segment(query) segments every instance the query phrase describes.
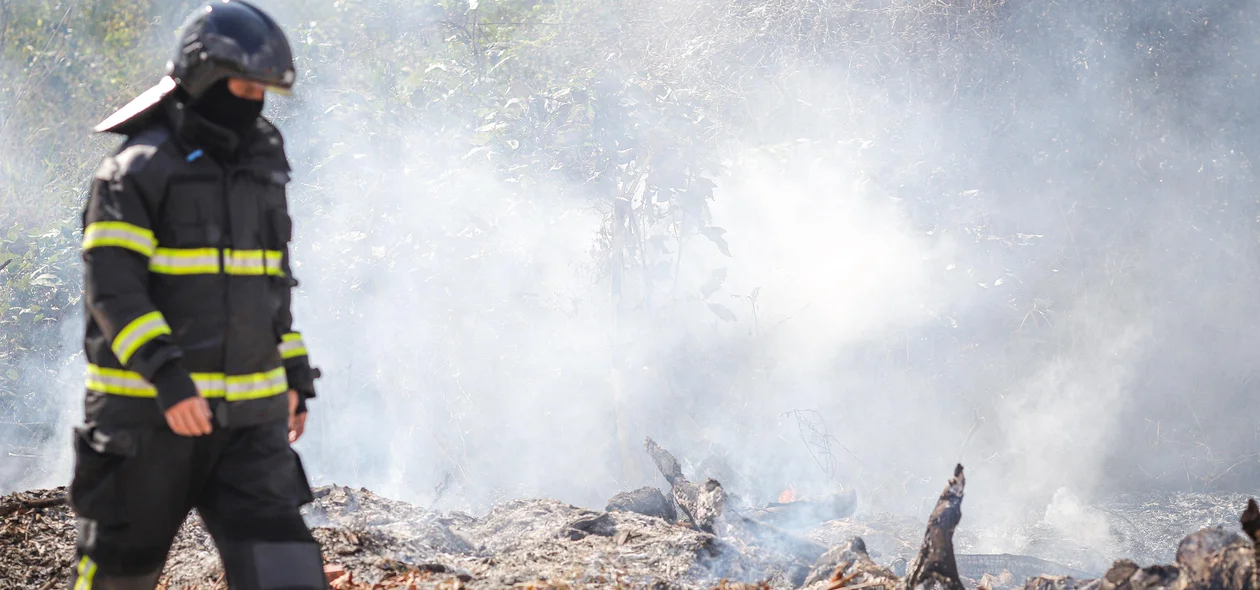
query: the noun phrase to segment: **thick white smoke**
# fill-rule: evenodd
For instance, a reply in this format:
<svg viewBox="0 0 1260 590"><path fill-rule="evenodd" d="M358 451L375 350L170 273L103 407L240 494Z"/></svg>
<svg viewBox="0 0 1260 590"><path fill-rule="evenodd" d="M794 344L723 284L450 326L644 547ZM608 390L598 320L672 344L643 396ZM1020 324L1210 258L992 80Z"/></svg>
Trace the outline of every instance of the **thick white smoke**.
<svg viewBox="0 0 1260 590"><path fill-rule="evenodd" d="M1050 14L1031 4L1012 3L973 23L954 15L909 32L885 11L846 13L852 52L815 61L787 35L759 55L758 34L739 37L750 18L737 2L701 2L693 19L675 3L643 3L606 14L578 1L536 17L574 21L545 35L520 27L477 45L487 60L478 71L440 52L464 42L437 19L448 12L379 2L263 2L290 29L304 69L296 98L272 101L295 165L297 322L324 377L301 450L317 483L352 484L436 507L480 509L501 498L544 495L596 507L617 490L658 482L639 445L647 435L756 500L770 499L788 485L821 494L840 485L857 487L865 509L924 514L956 461L969 467L968 526L1003 525L1031 518L1046 526L1082 529L1100 552L1110 551L1105 517L1082 506L1103 490L1133 486L1136 472L1170 486L1183 459L1218 472L1255 441L1244 432L1214 441L1164 429L1199 384L1220 420L1249 369L1247 329L1258 316L1244 297L1253 252L1245 142L1226 131L1242 127L1222 85L1237 78L1230 51L1255 55L1229 27L1203 33L1197 70L1179 86L1134 45L1150 38L1092 7ZM530 56L511 53L519 34L561 52L593 39L566 80L519 74L499 110L560 101L597 75L663 93L656 84L694 82L709 104L722 104L720 134L702 125L678 127L705 151L722 155L705 231L655 228L651 265L626 260L619 297L613 286L610 188L527 161L505 171L505 155L471 143L502 120L443 101L444 93L495 91L486 75ZM431 63L363 49L435 47ZM801 9L799 33L838 23ZM671 122L618 122L625 137ZM1184 18L1137 11L1196 31L1191 8ZM1022 540L985 539L991 550L1021 551ZM636 11L667 18L648 36ZM1195 201L1214 197L1203 185L1224 194L1215 213ZM66 408L76 408L79 390L58 386ZM979 24L971 37L948 28L960 22ZM42 482L63 483L65 464Z"/></svg>

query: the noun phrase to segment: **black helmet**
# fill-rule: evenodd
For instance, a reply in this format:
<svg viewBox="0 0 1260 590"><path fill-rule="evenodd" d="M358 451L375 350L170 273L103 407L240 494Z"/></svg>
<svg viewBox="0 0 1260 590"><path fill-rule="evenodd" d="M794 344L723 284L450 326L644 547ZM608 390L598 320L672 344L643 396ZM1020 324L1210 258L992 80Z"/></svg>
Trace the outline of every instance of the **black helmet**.
<svg viewBox="0 0 1260 590"><path fill-rule="evenodd" d="M168 63L169 76L192 98L200 97L206 90L221 80L231 77L245 78L260 83L277 92L288 93L297 78L291 48L285 35L276 22L261 10L242 0L217 0L193 12L180 30L178 46L173 60Z"/></svg>

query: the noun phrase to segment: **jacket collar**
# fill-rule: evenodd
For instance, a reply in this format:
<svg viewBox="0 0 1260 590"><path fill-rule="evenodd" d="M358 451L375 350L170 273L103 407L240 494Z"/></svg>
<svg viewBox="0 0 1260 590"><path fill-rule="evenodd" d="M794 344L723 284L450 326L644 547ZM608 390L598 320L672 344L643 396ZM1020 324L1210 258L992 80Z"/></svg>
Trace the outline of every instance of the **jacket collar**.
<svg viewBox="0 0 1260 590"><path fill-rule="evenodd" d="M172 97L166 101L166 111L173 131L182 143L194 149L204 149L220 160L234 160L243 140L248 138L249 133L243 138L233 131L211 122L188 107L181 101Z"/></svg>
<svg viewBox="0 0 1260 590"><path fill-rule="evenodd" d="M168 97L166 111L170 126L178 140L189 152L202 148L210 155L221 162L245 162L263 168L287 172L291 170L283 151L282 138L278 130L263 118L259 118L253 127L241 134L214 123L192 110L174 97Z"/></svg>

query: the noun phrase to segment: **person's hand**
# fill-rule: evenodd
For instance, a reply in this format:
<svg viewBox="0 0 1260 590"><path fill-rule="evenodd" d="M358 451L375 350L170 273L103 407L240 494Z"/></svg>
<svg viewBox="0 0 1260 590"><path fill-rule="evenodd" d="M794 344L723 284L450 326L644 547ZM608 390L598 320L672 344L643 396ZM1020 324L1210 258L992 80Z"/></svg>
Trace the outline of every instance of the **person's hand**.
<svg viewBox="0 0 1260 590"><path fill-rule="evenodd" d="M165 412L165 419L170 428L177 434L188 437L201 436L209 434L213 431L210 419L212 415L208 403L203 397L198 396L184 399L173 406Z"/></svg>
<svg viewBox="0 0 1260 590"><path fill-rule="evenodd" d="M297 413L300 398L298 392L294 390L288 391L289 401L289 439L290 443L295 443L303 435L307 412Z"/></svg>

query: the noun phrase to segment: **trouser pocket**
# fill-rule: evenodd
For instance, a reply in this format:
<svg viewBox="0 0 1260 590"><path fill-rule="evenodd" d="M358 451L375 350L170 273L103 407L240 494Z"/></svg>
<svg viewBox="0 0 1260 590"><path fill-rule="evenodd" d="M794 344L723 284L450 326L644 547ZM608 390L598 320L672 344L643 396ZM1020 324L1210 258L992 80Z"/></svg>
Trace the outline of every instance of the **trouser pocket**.
<svg viewBox="0 0 1260 590"><path fill-rule="evenodd" d="M257 426L235 430L232 435L234 440L220 457L205 494L201 500L220 514L265 516L295 514L300 506L314 500L299 458L288 442L287 420L278 420Z"/></svg>
<svg viewBox="0 0 1260 590"><path fill-rule="evenodd" d="M68 494L69 503L79 516L106 524L127 522L126 498L121 492L118 475L125 462L137 456L139 432L131 430L106 430L92 425L85 425L74 428L74 442L75 460L74 471Z"/></svg>

